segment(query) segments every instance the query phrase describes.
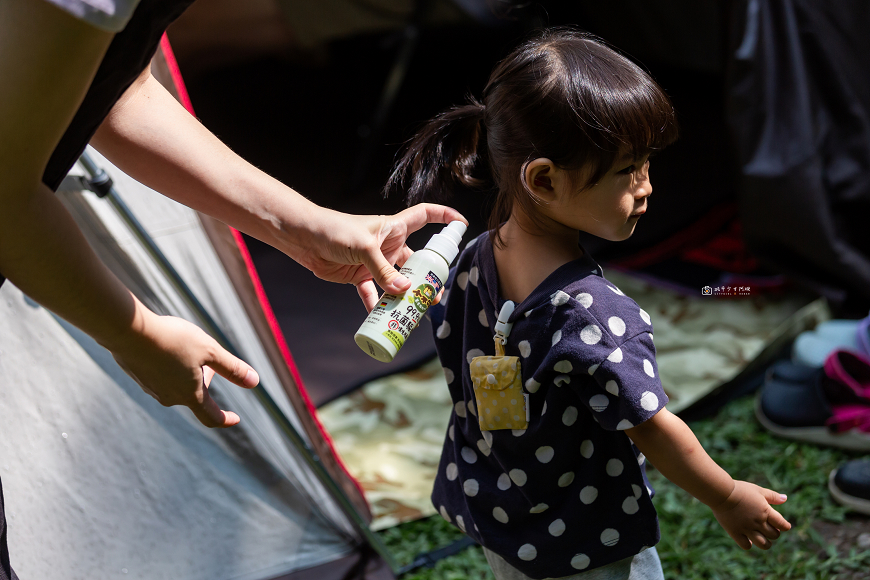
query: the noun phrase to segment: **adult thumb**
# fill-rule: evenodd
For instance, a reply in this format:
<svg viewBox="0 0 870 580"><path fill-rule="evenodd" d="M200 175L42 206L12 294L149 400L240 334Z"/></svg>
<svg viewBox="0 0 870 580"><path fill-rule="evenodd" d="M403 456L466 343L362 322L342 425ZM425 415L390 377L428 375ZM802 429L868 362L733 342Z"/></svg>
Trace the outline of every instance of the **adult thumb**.
<svg viewBox="0 0 870 580"><path fill-rule="evenodd" d="M371 274L376 284L382 288L386 293L397 294L405 292L410 286L410 281L398 272L393 265L389 264L379 249L376 249L364 257L364 264Z"/></svg>

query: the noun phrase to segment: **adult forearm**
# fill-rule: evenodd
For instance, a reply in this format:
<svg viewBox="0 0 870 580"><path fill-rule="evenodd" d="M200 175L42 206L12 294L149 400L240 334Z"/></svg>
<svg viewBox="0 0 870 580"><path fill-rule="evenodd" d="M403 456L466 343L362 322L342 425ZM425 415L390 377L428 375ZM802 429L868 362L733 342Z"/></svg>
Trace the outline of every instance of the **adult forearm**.
<svg viewBox="0 0 870 580"><path fill-rule="evenodd" d="M723 469L710 458L688 426L665 408L648 421L626 432L638 448L663 475L708 506L715 506L726 500L734 488L734 481Z"/></svg>
<svg viewBox="0 0 870 580"><path fill-rule="evenodd" d="M160 193L194 209L212 216L244 232L279 248L291 255L306 242L301 239L323 210L300 195L239 157L192 116L146 71L115 106L92 140L94 146L124 172Z"/></svg>

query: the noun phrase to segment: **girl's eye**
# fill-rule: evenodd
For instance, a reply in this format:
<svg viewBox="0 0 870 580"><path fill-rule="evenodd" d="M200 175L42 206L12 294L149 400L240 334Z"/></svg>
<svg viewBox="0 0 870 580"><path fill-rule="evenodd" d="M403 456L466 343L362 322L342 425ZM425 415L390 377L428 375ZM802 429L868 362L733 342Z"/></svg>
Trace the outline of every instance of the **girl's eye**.
<svg viewBox="0 0 870 580"><path fill-rule="evenodd" d="M637 168L634 164L631 165L621 170L617 171L617 174L628 175L629 175L635 172Z"/></svg>

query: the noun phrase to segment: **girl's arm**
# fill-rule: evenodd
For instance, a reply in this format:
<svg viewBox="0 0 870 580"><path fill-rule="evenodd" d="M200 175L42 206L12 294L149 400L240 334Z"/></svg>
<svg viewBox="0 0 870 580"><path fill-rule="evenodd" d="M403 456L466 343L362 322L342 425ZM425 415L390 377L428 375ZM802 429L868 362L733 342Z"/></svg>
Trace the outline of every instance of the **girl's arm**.
<svg viewBox="0 0 870 580"><path fill-rule="evenodd" d="M373 281L389 292L397 293L406 290L410 282L396 271L392 264L402 264L411 252L404 243L408 235L428 223L446 223L453 220L466 221L457 211L443 206L420 204L393 216L349 215L320 207L239 157L185 110L150 73L149 66L116 104L93 138L91 143L113 163L129 175L162 194L192 208L216 218L279 249L323 279L356 285L363 301L370 311L378 297Z"/></svg>
<svg viewBox="0 0 870 580"><path fill-rule="evenodd" d="M781 531L788 531L792 525L770 506L786 502L786 496L744 481L735 481L717 464L707 454L691 430L682 420L663 408L655 416L636 427L625 431L638 448L664 476L711 508L719 523L741 548L749 550L753 544L764 550L771 548L772 540L778 539Z"/></svg>

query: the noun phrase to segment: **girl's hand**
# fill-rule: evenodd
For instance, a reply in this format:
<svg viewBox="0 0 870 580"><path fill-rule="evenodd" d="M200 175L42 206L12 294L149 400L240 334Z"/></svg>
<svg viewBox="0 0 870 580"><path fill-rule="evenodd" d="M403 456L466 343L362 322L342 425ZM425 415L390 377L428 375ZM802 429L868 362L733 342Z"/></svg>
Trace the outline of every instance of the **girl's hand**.
<svg viewBox="0 0 870 580"><path fill-rule="evenodd" d="M259 382L259 376L251 367L222 348L215 340L194 324L180 318L157 315L140 306L134 321L134 330L118 344L106 345L122 369L138 383L142 389L164 406L183 405L189 407L200 422L207 427L231 427L241 420L235 413L221 410L217 403L209 396L208 387L215 372L235 384L247 388L254 388Z"/></svg>
<svg viewBox="0 0 870 580"><path fill-rule="evenodd" d="M419 204L392 216L352 215L326 210L318 211L308 225L306 234L301 236L286 253L323 280L355 285L366 308L371 311L377 303L379 295L375 283L389 293L401 293L409 288L410 282L396 271L394 264L401 266L413 252L405 243L408 235L429 223L446 223L456 220L468 223L456 210L443 206L428 204Z"/></svg>
<svg viewBox="0 0 870 580"><path fill-rule="evenodd" d="M772 546L773 541L779 538L781 532L791 530L791 525L770 505L780 505L786 501L786 496L745 481L735 481L734 489L725 501L711 508L719 523L741 548L748 550L754 545L765 551Z"/></svg>

